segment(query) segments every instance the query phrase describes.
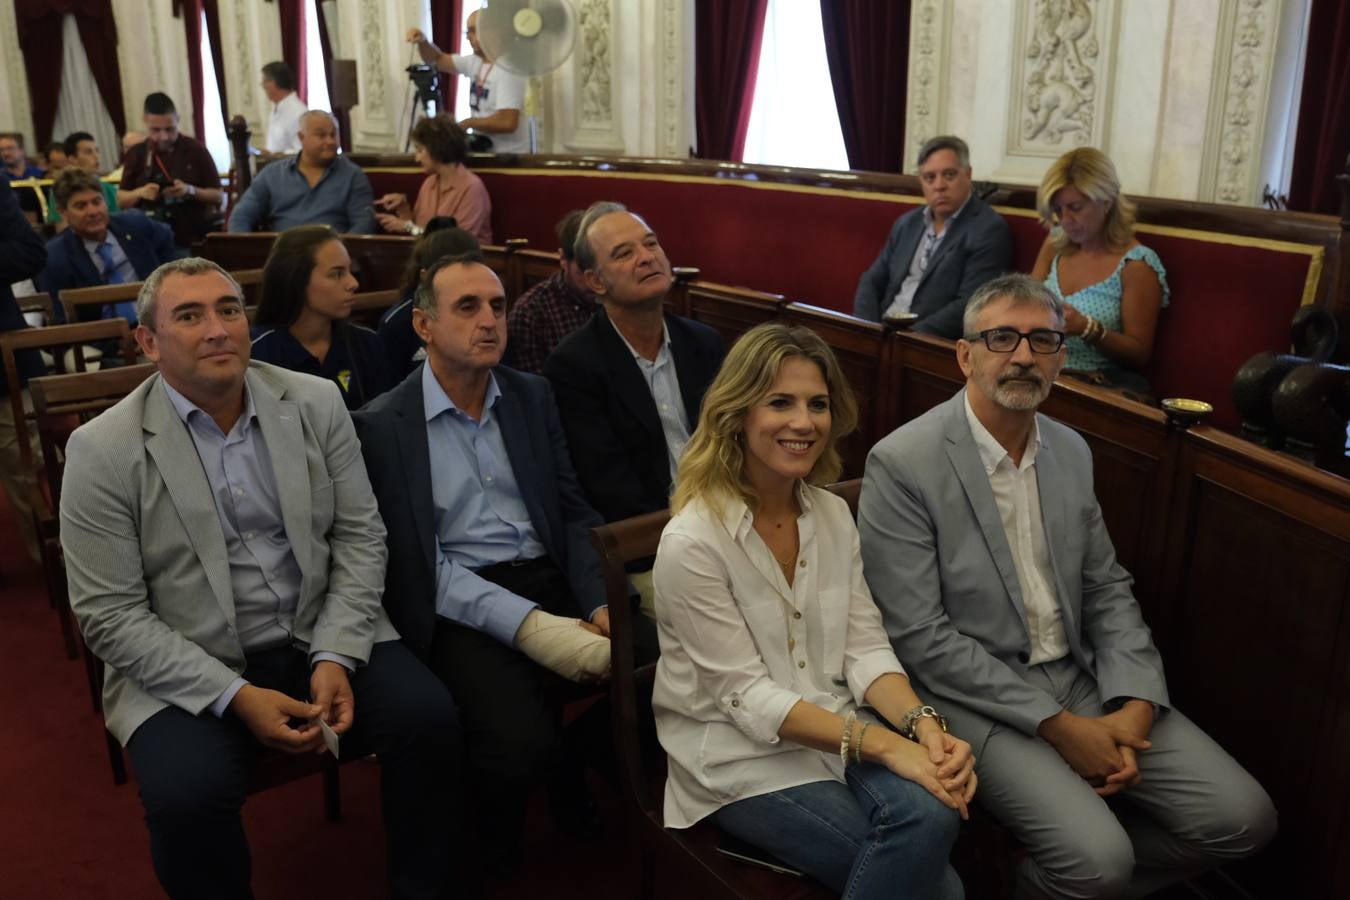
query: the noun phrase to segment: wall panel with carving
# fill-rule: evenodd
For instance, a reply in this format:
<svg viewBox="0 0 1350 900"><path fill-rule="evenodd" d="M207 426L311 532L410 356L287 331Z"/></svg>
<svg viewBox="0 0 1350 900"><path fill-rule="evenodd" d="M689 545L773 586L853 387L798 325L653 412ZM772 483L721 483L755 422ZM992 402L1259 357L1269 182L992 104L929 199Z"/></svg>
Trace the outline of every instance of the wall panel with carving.
<svg viewBox="0 0 1350 900"><path fill-rule="evenodd" d="M916 151L926 138L945 131L959 134L970 142L976 177L1035 184L1051 160L1074 146L1095 145L1113 156L1128 192L1253 205L1260 202L1262 178L1292 139L1291 93L1297 80L1286 76L1302 68L1297 21L1308 0L1017 0L999 5L969 0L915 0L912 15L907 122L907 171L914 171ZM1272 113L1285 129L1267 127Z"/></svg>

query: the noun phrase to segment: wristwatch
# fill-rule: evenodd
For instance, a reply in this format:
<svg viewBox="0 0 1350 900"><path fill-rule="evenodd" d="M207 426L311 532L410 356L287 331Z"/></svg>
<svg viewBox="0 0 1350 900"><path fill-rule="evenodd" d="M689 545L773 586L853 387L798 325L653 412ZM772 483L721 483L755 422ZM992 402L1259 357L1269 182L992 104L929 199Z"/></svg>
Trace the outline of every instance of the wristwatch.
<svg viewBox="0 0 1350 900"><path fill-rule="evenodd" d="M917 741L916 726L919 720L923 718L932 718L936 720L944 733L948 732L948 723L946 718L930 705L921 705L908 711L899 724L899 732L904 736L913 741Z"/></svg>

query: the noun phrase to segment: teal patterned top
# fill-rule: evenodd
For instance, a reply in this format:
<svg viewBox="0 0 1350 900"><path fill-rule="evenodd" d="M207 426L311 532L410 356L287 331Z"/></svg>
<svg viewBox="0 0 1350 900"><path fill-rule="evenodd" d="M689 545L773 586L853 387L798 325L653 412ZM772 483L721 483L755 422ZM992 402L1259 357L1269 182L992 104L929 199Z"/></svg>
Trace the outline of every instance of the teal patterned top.
<svg viewBox="0 0 1350 900"><path fill-rule="evenodd" d="M1063 301L1072 305L1083 314L1097 319L1110 331L1122 331L1121 304L1123 293L1122 272L1127 261L1142 260L1152 268L1158 277L1162 291L1162 307L1168 306L1170 293L1163 264L1154 251L1142 245L1137 245L1125 253L1114 271L1107 279L1088 286L1068 296L1064 295L1059 285L1057 272L1059 253L1054 257L1045 283L1050 290ZM1073 336L1066 341L1067 353L1066 368L1096 370L1111 368L1116 365L1095 347L1087 344L1081 337Z"/></svg>

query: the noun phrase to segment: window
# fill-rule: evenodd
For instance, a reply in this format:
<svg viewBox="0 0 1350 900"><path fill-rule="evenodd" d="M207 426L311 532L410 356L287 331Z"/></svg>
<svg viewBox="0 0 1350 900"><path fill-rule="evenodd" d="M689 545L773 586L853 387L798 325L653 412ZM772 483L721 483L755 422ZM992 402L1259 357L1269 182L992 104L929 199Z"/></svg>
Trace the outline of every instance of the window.
<svg viewBox="0 0 1350 900"><path fill-rule="evenodd" d="M827 59L819 3L796 0L769 0L758 70L744 154L744 162L814 168L847 170L849 166L839 121Z"/></svg>
<svg viewBox="0 0 1350 900"><path fill-rule="evenodd" d="M304 7L305 62L307 86L307 95L306 104L310 109L331 110L330 98L328 88L316 9L316 0L305 0Z"/></svg>
<svg viewBox="0 0 1350 900"><path fill-rule="evenodd" d="M226 131L213 57L205 13L201 14L200 31L202 38L200 42L201 67L203 78L203 121L206 134L199 136L208 149L220 172L228 172L232 162L230 146Z"/></svg>

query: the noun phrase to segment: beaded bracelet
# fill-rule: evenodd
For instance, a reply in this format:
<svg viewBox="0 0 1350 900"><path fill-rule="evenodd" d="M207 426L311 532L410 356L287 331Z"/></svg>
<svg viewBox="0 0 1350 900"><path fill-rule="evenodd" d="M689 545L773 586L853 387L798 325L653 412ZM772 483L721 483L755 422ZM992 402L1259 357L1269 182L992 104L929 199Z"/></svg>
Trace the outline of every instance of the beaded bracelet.
<svg viewBox="0 0 1350 900"><path fill-rule="evenodd" d="M840 757L844 766L847 767L849 763L849 755L853 730L853 726L856 719L856 712L851 710L845 718L840 744Z"/></svg>
<svg viewBox="0 0 1350 900"><path fill-rule="evenodd" d="M853 759L855 763L862 763L862 757L863 743L867 729L870 727L870 722L863 720L861 728L858 733L858 738L854 750Z"/></svg>

